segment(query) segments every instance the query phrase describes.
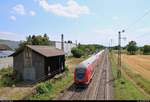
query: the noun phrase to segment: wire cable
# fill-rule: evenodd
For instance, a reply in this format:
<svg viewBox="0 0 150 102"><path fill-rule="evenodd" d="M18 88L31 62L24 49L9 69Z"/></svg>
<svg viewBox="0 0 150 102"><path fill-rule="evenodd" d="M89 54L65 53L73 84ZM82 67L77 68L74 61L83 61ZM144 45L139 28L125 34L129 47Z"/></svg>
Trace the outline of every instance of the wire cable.
<svg viewBox="0 0 150 102"><path fill-rule="evenodd" d="M126 30L130 29L132 27L134 27L132 26L136 24L140 21L146 16L150 13L150 8L148 11L144 13L144 15L139 18L134 22L127 26Z"/></svg>

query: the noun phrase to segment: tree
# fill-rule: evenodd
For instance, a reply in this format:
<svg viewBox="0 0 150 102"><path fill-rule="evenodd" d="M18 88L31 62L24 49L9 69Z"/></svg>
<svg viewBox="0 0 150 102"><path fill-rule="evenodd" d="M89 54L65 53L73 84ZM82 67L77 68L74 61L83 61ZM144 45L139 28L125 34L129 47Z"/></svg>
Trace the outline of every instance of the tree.
<svg viewBox="0 0 150 102"><path fill-rule="evenodd" d="M32 38L30 34L26 39L29 45L32 45Z"/></svg>
<svg viewBox="0 0 150 102"><path fill-rule="evenodd" d="M71 53L72 53L74 57L79 58L83 55L83 54L82 50L81 50L77 48L73 48L71 49Z"/></svg>
<svg viewBox="0 0 150 102"><path fill-rule="evenodd" d="M32 38L30 34L27 38L26 36L26 41L21 41L19 45L19 48L24 47L26 45L49 45L50 43L49 42L49 38L46 33L45 35L44 33L44 36L38 35L37 36L33 35L32 34Z"/></svg>
<svg viewBox="0 0 150 102"><path fill-rule="evenodd" d="M85 56L87 56L95 53L99 51L99 50L104 48L104 46L96 44L92 44L84 45L79 43L78 48L79 49L83 51Z"/></svg>
<svg viewBox="0 0 150 102"><path fill-rule="evenodd" d="M144 45L143 50L143 54L150 54L150 45Z"/></svg>
<svg viewBox="0 0 150 102"><path fill-rule="evenodd" d="M43 41L43 45L49 45L49 38L46 33L45 35L44 33Z"/></svg>
<svg viewBox="0 0 150 102"><path fill-rule="evenodd" d="M114 50L118 50L120 48L117 46L113 46L112 49Z"/></svg>
<svg viewBox="0 0 150 102"><path fill-rule="evenodd" d="M138 49L138 48L135 41L130 41L128 45L127 44L127 49L128 53L132 55L136 54L136 52Z"/></svg>
<svg viewBox="0 0 150 102"><path fill-rule="evenodd" d="M72 43L72 41L70 40L68 40L68 43Z"/></svg>

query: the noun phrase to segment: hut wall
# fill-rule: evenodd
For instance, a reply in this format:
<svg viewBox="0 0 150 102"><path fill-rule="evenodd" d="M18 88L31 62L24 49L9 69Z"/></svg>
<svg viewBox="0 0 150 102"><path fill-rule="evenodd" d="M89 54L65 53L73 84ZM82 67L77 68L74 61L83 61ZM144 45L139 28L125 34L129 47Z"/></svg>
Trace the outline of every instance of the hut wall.
<svg viewBox="0 0 150 102"><path fill-rule="evenodd" d="M36 80L40 80L45 78L46 76L45 77L44 64L44 56L41 55L33 51L32 52L32 66L35 70L35 74Z"/></svg>
<svg viewBox="0 0 150 102"><path fill-rule="evenodd" d="M23 77L22 74L23 76L24 64L24 51L21 52L17 55L13 57L13 62L14 68L17 72L17 78L19 78L19 79Z"/></svg>

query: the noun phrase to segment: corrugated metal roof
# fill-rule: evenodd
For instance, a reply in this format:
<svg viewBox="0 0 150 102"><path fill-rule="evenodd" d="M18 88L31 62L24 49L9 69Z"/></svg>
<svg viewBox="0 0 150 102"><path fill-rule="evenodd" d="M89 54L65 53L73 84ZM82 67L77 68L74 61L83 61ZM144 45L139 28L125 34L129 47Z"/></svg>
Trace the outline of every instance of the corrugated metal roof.
<svg viewBox="0 0 150 102"><path fill-rule="evenodd" d="M65 55L65 52L62 50L58 49L54 47L42 45L28 45L24 46L27 47L40 54L46 57L50 57L54 56ZM14 56L21 52L23 49L22 49L18 51L17 51L10 56Z"/></svg>

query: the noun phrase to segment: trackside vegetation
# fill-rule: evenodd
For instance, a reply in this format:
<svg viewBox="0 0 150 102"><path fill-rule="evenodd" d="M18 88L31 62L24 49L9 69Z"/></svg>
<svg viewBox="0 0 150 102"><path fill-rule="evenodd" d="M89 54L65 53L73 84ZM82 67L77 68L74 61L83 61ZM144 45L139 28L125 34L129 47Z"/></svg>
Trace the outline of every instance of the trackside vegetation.
<svg viewBox="0 0 150 102"><path fill-rule="evenodd" d="M115 80L114 81L114 99L119 100L139 100L143 99L142 100L148 99L150 98L146 96L141 92L140 91L140 90L135 87L135 86L127 77L122 74L121 78L117 78L117 60L113 54L112 51L110 54L109 52L109 57L111 61L112 70L113 76Z"/></svg>
<svg viewBox="0 0 150 102"><path fill-rule="evenodd" d="M68 66L66 66L65 69L66 69L64 73L60 76L56 78L54 78L50 80L43 82L42 82L38 84L37 83L36 90L36 94L31 96L32 97L28 97L28 99L33 100L49 100L54 98L63 90L61 89L65 89L73 79L73 78L72 74L69 73Z"/></svg>
<svg viewBox="0 0 150 102"><path fill-rule="evenodd" d="M104 46L95 44L90 44L86 45L80 44L76 47L71 49L71 53L72 53L74 57L79 58L82 56L88 56L93 54L104 48Z"/></svg>
<svg viewBox="0 0 150 102"><path fill-rule="evenodd" d="M14 73L12 72L14 72L12 67L7 67L9 68L2 68L0 71L0 87L6 87L14 85L18 82L20 81L15 78L14 77Z"/></svg>

